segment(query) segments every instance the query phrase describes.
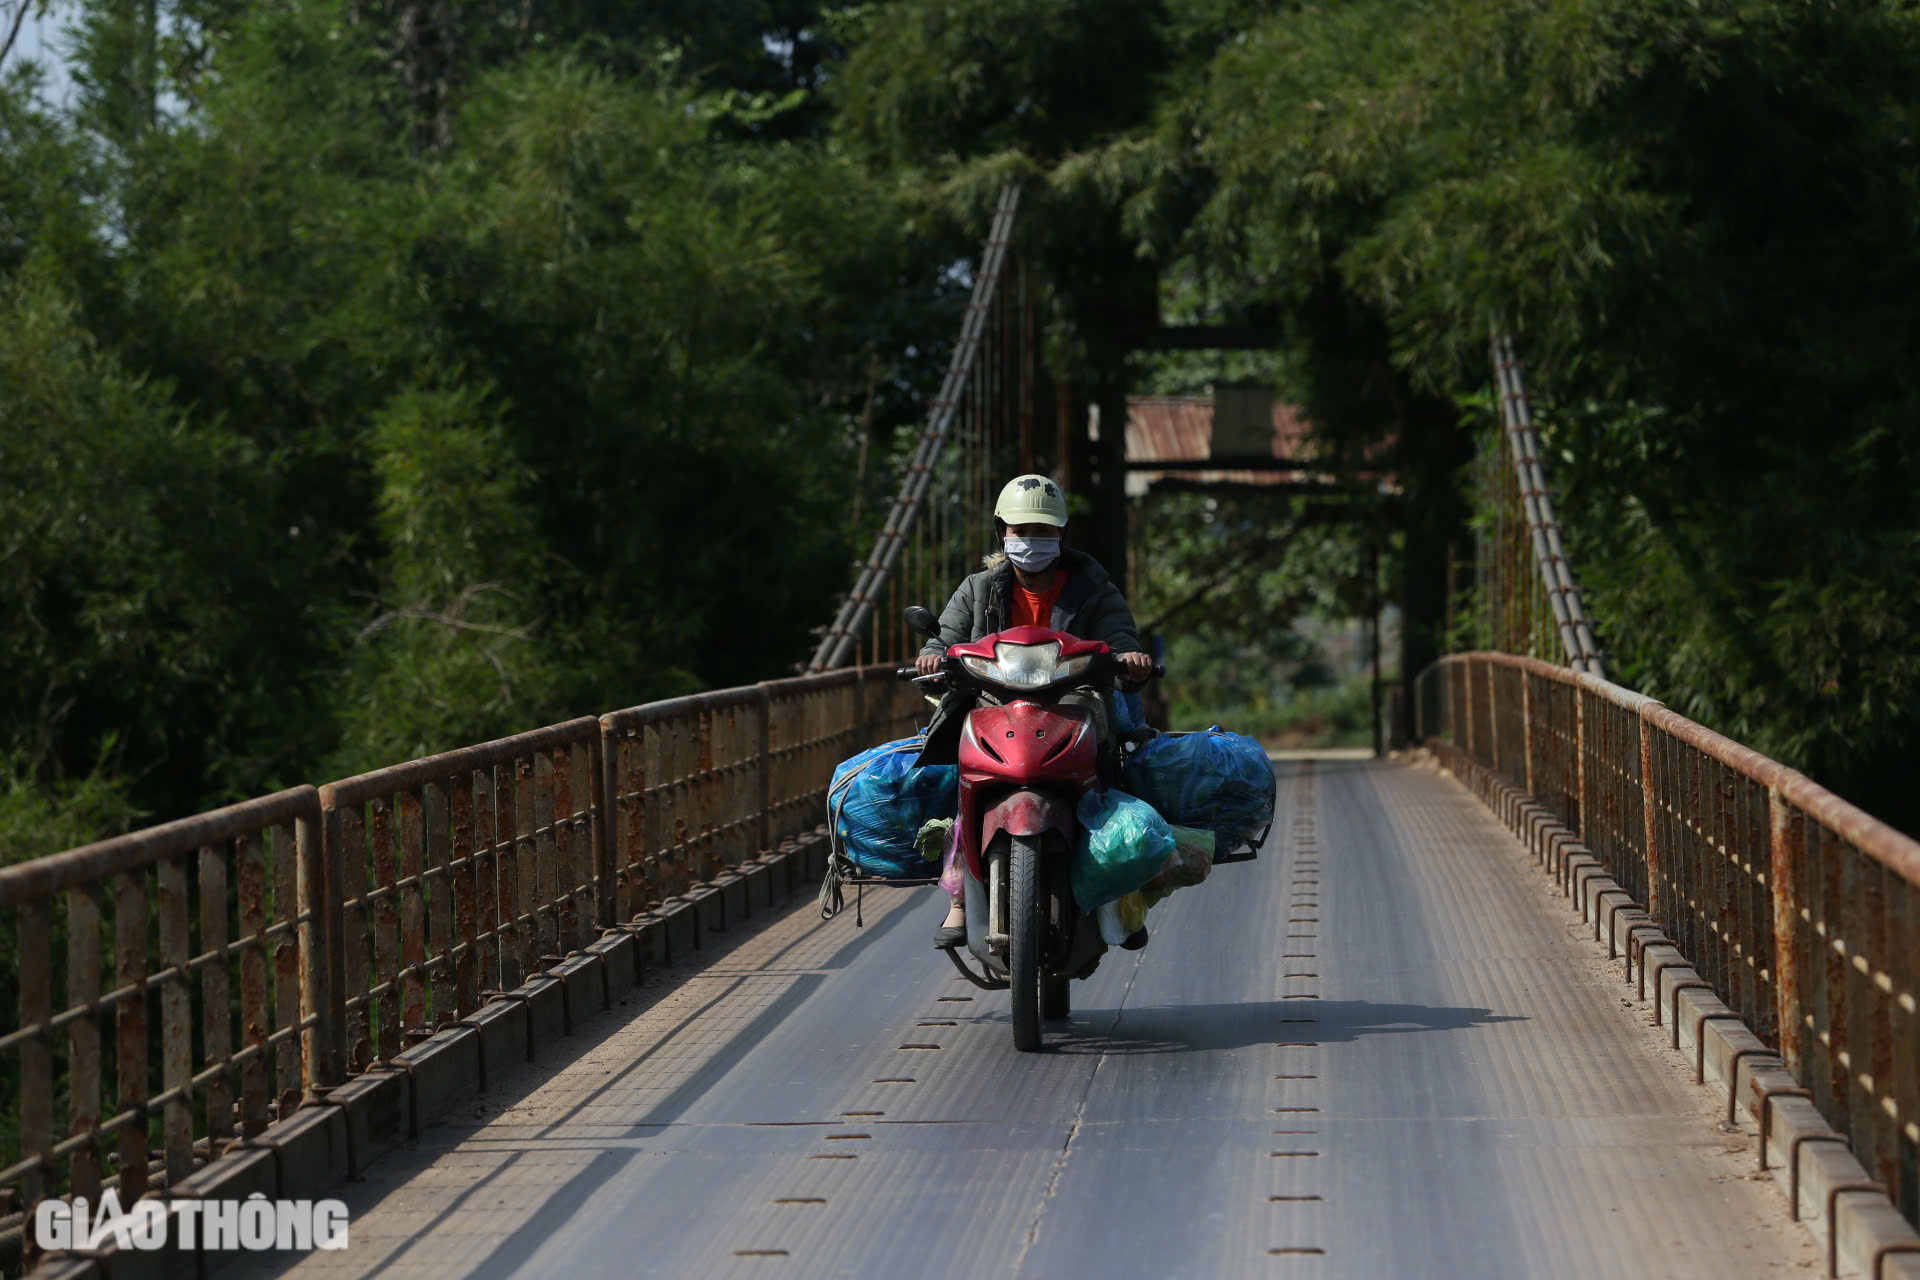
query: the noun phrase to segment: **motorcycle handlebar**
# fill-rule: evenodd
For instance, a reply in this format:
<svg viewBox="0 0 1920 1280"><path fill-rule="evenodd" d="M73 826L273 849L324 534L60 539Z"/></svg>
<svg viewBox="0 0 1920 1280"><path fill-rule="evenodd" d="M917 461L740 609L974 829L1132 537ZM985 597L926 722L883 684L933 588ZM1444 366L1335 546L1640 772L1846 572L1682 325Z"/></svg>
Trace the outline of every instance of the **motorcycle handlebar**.
<svg viewBox="0 0 1920 1280"><path fill-rule="evenodd" d="M910 666L896 667L896 678L903 681L925 680L931 682L942 682L947 674L943 671L922 677L916 667ZM1110 674L1119 675L1117 658L1110 654L1106 656L1108 660L1104 665ZM1151 678L1163 678L1167 672L1164 664L1154 663L1151 672Z"/></svg>
<svg viewBox="0 0 1920 1280"><path fill-rule="evenodd" d="M926 684L930 687L941 685L948 683L945 671L941 671L925 676L920 675L916 667L898 667L896 671L896 678L900 680Z"/></svg>
<svg viewBox="0 0 1920 1280"><path fill-rule="evenodd" d="M1135 682L1128 683L1126 687L1131 691L1136 691L1141 688L1150 680L1165 677L1166 669L1163 664L1155 663L1151 669L1150 675ZM1116 688L1121 685L1121 673L1116 660L1113 664L1112 671Z"/></svg>

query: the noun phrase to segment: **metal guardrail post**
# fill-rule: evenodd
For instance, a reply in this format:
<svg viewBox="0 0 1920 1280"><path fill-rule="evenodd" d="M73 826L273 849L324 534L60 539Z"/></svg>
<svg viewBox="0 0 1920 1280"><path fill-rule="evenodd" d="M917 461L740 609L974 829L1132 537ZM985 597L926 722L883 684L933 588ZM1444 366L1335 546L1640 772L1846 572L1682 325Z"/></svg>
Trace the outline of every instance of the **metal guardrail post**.
<svg viewBox="0 0 1920 1280"><path fill-rule="evenodd" d="M1535 794L1535 738L1533 718L1532 677L1523 670L1520 675L1522 712L1523 756L1523 768L1524 788L1528 794Z"/></svg>
<svg viewBox="0 0 1920 1280"><path fill-rule="evenodd" d="M191 1148L193 1139L194 1109L191 1081L192 1070L191 1001L186 968L191 957L187 877L183 854L162 858L155 867L156 895L155 910L160 960L165 976L160 991L162 1085L168 1099L161 1105L164 1165L169 1187L186 1177L192 1171Z"/></svg>
<svg viewBox="0 0 1920 1280"><path fill-rule="evenodd" d="M117 1099L123 1111L138 1111L144 1119L147 1104L148 1022L145 995L148 938L145 870L121 870L114 875L115 973L117 987L139 986L141 997L120 1002L115 1009L115 1030ZM148 1133L144 1124L128 1124L119 1131L120 1189L123 1198L143 1195L148 1187Z"/></svg>
<svg viewBox="0 0 1920 1280"><path fill-rule="evenodd" d="M612 922L621 923L640 908L632 887L624 882L620 860L622 832L633 832L632 814L638 803L637 797L623 802L621 790L625 780L621 768L621 734L616 727L616 716L606 713L598 718L603 795L605 805L603 866L608 876L607 892Z"/></svg>
<svg viewBox="0 0 1920 1280"><path fill-rule="evenodd" d="M1463 693L1461 712L1465 721L1464 726L1456 726L1456 732L1461 735L1455 739L1470 756L1477 759L1475 725L1478 718L1474 713L1473 698L1472 659L1466 658L1461 660L1462 670L1458 675Z"/></svg>
<svg viewBox="0 0 1920 1280"><path fill-rule="evenodd" d="M1483 662L1482 666L1485 672L1487 719L1489 734L1485 763L1495 774L1499 773L1499 743L1498 696L1495 664Z"/></svg>
<svg viewBox="0 0 1920 1280"><path fill-rule="evenodd" d="M25 1207L29 1209L50 1192L52 1167L54 1103L53 1053L50 1037L36 1037L20 1047L20 1144L22 1156L39 1158L42 1163L25 1178ZM46 1025L53 1016L52 934L51 899L24 905L19 909L18 946L20 1027Z"/></svg>
<svg viewBox="0 0 1920 1280"><path fill-rule="evenodd" d="M1770 849L1769 868L1773 929L1773 970L1778 1052L1795 1079L1803 1078L1803 1024L1800 965L1796 938L1800 912L1798 875L1804 851L1805 821L1775 786L1769 788Z"/></svg>
<svg viewBox="0 0 1920 1280"><path fill-rule="evenodd" d="M593 806L598 816L595 832L596 869L596 913L599 930L609 930L618 923L616 853L618 818L615 812L615 796L619 793L616 772L618 741L607 716L600 717L598 734L594 741L595 761L594 774L599 793Z"/></svg>
<svg viewBox="0 0 1920 1280"><path fill-rule="evenodd" d="M1465 749L1467 745L1467 731L1464 726L1470 719L1459 704L1464 695L1465 686L1462 682L1462 673L1455 664L1448 664L1443 670L1441 694L1443 704L1441 734L1450 742Z"/></svg>
<svg viewBox="0 0 1920 1280"><path fill-rule="evenodd" d="M1589 793L1587 764L1588 752L1588 738L1586 704L1588 696L1583 688L1576 686L1573 692L1575 723L1575 779L1577 806L1575 834L1584 843L1589 843Z"/></svg>
<svg viewBox="0 0 1920 1280"><path fill-rule="evenodd" d="M322 813L322 831L316 832L305 820L295 823L299 887L301 991L301 1021L311 1023L302 1034L305 1094L309 1097L345 1081L344 1007L345 965L343 938L344 920L338 897L343 878L340 853L342 843L339 811L330 807Z"/></svg>
<svg viewBox="0 0 1920 1280"><path fill-rule="evenodd" d="M771 742L772 694L764 683L758 689L758 795L757 850L763 852L771 848L772 749Z"/></svg>
<svg viewBox="0 0 1920 1280"><path fill-rule="evenodd" d="M90 1005L101 997L101 925L99 908L88 887L68 888L68 952L67 999L74 1005ZM100 1122L101 1077L100 1028L96 1019L82 1017L69 1027L69 1136L92 1135ZM71 1155L70 1191L75 1195L98 1200L102 1162L98 1138L93 1138Z"/></svg>
<svg viewBox="0 0 1920 1280"><path fill-rule="evenodd" d="M229 940L227 921L230 903L230 882L223 850L203 845L198 854L201 944L208 951L224 950ZM222 1063L231 1057L231 1017L233 994L228 966L212 966L201 973L201 1034L205 1059ZM204 1104L209 1137L233 1132L235 1118L233 1080L218 1075L205 1083Z"/></svg>
<svg viewBox="0 0 1920 1280"><path fill-rule="evenodd" d="M1642 843L1647 889L1647 908L1651 919L1668 924L1669 903L1660 878L1663 870L1656 823L1657 804L1652 745L1652 730L1643 713L1637 717L1638 731L1638 746L1643 824Z"/></svg>

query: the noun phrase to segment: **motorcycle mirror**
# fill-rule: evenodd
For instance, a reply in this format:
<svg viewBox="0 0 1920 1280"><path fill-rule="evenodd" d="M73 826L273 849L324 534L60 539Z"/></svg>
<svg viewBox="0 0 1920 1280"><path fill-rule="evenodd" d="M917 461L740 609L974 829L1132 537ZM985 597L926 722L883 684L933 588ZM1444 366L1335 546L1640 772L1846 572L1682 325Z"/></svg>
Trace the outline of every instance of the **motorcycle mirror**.
<svg viewBox="0 0 1920 1280"><path fill-rule="evenodd" d="M931 611L922 605L909 605L902 611L908 624L933 639L939 639L940 633L937 619Z"/></svg>

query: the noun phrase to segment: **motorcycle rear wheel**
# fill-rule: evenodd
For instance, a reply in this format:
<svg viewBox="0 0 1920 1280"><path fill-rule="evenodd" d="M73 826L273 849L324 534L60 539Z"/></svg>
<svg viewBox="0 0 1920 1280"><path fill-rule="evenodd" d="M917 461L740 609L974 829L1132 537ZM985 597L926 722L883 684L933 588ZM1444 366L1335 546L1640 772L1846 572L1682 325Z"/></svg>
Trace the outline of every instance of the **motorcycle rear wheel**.
<svg viewBox="0 0 1920 1280"><path fill-rule="evenodd" d="M1040 851L1036 839L1011 835L1008 863L1009 977L1013 1038L1016 1051L1033 1052L1041 1048L1041 992L1045 936L1045 922Z"/></svg>

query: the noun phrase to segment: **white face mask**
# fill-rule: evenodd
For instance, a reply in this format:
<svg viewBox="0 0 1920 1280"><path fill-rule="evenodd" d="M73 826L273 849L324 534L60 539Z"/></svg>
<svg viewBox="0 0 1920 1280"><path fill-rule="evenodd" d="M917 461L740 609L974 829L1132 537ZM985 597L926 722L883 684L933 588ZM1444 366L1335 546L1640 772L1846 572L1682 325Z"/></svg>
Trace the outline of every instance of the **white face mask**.
<svg viewBox="0 0 1920 1280"><path fill-rule="evenodd" d="M1007 557L1017 568L1030 573L1042 572L1054 564L1059 555L1061 539L1057 537L1039 538L1026 538L1009 536L1004 539Z"/></svg>

